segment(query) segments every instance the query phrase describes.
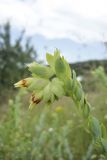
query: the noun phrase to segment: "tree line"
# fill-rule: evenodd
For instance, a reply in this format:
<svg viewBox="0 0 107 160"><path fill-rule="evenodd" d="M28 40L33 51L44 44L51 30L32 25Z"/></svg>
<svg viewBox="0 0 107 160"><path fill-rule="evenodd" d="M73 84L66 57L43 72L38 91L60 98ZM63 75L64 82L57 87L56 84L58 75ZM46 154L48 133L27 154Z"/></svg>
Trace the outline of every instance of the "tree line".
<svg viewBox="0 0 107 160"><path fill-rule="evenodd" d="M26 64L31 62L35 60L37 57L37 53L33 45L31 45L31 41L29 38L25 38L24 31L21 32L19 37L16 38L13 44L12 41L12 37L11 26L9 22L7 22L7 23L1 26L0 27L0 88L5 88L3 87L9 88L13 88L13 84L21 78L29 74L27 70L25 70L25 68ZM23 42L24 40L24 44Z"/></svg>

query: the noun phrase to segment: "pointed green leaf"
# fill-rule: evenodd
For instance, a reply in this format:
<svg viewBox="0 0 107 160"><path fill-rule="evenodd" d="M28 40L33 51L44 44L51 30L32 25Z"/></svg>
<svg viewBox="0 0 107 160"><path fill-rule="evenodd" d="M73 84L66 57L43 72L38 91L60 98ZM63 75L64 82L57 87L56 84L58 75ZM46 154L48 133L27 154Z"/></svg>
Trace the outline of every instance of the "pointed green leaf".
<svg viewBox="0 0 107 160"><path fill-rule="evenodd" d="M101 142L105 153L106 152L107 154L107 140L102 138L101 137Z"/></svg>
<svg viewBox="0 0 107 160"><path fill-rule="evenodd" d="M90 117L89 124L91 130L94 137L94 138L98 138L102 136L101 129L101 127L98 119L94 117Z"/></svg>
<svg viewBox="0 0 107 160"><path fill-rule="evenodd" d="M60 85L52 85L52 89L51 89L54 95L55 95L59 98L65 95L64 90Z"/></svg>
<svg viewBox="0 0 107 160"><path fill-rule="evenodd" d="M47 52L46 57L47 61L50 66L54 69L54 56L48 53Z"/></svg>
<svg viewBox="0 0 107 160"><path fill-rule="evenodd" d="M57 78L54 78L52 81L52 86L51 91L59 98L63 96L64 95L65 95L64 89L63 85L64 86L63 82Z"/></svg>
<svg viewBox="0 0 107 160"><path fill-rule="evenodd" d="M46 66L40 65L42 64L38 64L34 62L32 64L28 65L30 73L31 71L33 75L33 76L37 76L43 78L49 78L54 74L51 68Z"/></svg>
<svg viewBox="0 0 107 160"><path fill-rule="evenodd" d="M60 58L60 50L56 49L55 48L54 54L54 58L55 60L59 58Z"/></svg>
<svg viewBox="0 0 107 160"><path fill-rule="evenodd" d="M57 77L62 78L60 79L64 79L66 75L66 68L64 63L61 58L58 58L55 62L55 69Z"/></svg>
<svg viewBox="0 0 107 160"><path fill-rule="evenodd" d="M50 83L44 88L43 93L43 99L46 103L47 102L51 99L51 83Z"/></svg>
<svg viewBox="0 0 107 160"><path fill-rule="evenodd" d="M69 64L64 58L63 56L62 59L63 63L64 62L66 69L66 76L69 78L71 78L71 69Z"/></svg>
<svg viewBox="0 0 107 160"><path fill-rule="evenodd" d="M101 126L102 136L103 138L107 138L107 132L106 128L102 122Z"/></svg>
<svg viewBox="0 0 107 160"><path fill-rule="evenodd" d="M87 102L84 106L84 108L82 108L83 114L84 117L87 118L88 118L90 111L90 106Z"/></svg>
<svg viewBox="0 0 107 160"><path fill-rule="evenodd" d="M34 78L34 82L33 80L31 84L28 88L28 90L31 91L39 91L43 89L49 82L49 80L41 78Z"/></svg>

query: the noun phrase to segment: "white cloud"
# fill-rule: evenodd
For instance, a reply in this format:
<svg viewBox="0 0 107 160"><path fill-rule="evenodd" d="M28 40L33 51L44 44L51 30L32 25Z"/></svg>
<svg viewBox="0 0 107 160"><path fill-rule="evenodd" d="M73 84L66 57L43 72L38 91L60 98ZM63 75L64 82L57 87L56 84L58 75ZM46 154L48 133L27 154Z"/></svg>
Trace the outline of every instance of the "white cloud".
<svg viewBox="0 0 107 160"><path fill-rule="evenodd" d="M20 29L25 28L26 30L27 35L41 34L42 35L48 38L69 38L76 41L86 42L87 41L107 41L107 0L29 0L25 1L17 0L0 0L0 23L4 23L6 20L10 20L12 24L16 27Z"/></svg>

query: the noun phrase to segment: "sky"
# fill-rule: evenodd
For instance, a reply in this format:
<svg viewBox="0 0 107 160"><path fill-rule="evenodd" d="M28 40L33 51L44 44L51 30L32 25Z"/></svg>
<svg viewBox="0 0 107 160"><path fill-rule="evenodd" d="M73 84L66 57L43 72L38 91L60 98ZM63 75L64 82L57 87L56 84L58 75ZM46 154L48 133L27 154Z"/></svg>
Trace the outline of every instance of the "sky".
<svg viewBox="0 0 107 160"><path fill-rule="evenodd" d="M59 48L64 56L70 61L74 62L77 61L81 61L91 59L98 59L107 58L106 50L107 50L103 42L107 42L107 0L0 0L0 24L4 24L7 20L11 22L12 26L12 33L15 38L19 32L24 28L26 32L26 36L31 36L33 40L32 41L39 54L41 59L45 59L45 52L52 52L55 48Z"/></svg>

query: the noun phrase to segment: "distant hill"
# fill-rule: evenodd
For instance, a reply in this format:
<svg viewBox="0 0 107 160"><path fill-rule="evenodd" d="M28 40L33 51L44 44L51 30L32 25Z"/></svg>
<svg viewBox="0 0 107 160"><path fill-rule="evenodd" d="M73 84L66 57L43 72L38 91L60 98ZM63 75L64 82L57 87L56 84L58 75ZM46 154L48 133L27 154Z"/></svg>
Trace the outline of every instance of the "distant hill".
<svg viewBox="0 0 107 160"><path fill-rule="evenodd" d="M107 60L89 60L91 61L80 62L71 64L69 65L73 67L72 68L76 71L77 75L83 75L88 73L92 70L98 67L99 66L103 66L104 67L106 72L107 72Z"/></svg>
<svg viewBox="0 0 107 160"><path fill-rule="evenodd" d="M96 60L107 59L107 44L103 42L95 42L87 43L89 42L84 43L80 43L72 40L68 38L58 38L49 39L42 35L38 34L37 34L32 37L32 43L36 48L37 52L39 56L39 59L44 60L45 60L45 54L46 52L51 53L53 53L56 47L57 48L61 51L61 52L64 57L70 62L74 63L75 62L82 61L93 60L98 59ZM36 43L36 47L35 45ZM16 32L17 34L17 31Z"/></svg>

